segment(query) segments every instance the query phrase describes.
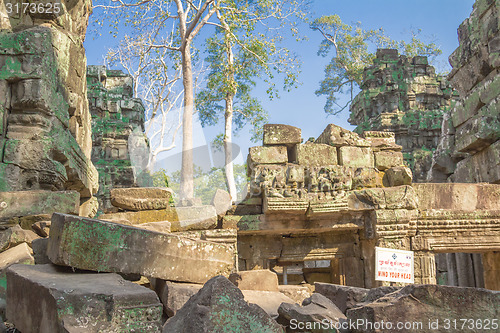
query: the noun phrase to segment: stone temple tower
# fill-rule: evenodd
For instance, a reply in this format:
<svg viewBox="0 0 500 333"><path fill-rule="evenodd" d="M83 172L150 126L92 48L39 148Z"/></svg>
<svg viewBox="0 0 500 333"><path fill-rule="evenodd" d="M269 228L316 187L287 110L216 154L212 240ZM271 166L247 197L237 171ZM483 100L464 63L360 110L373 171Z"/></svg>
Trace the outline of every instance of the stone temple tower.
<svg viewBox="0 0 500 333"><path fill-rule="evenodd" d="M451 108L458 96L444 77L436 75L434 67L429 65L427 57L419 56L409 58L403 55L399 55L397 50L391 49L378 49L372 66L365 68L363 76L362 90L355 98L350 108L351 114L348 122L357 126L355 132L360 133L367 130L395 132L396 143L402 146L405 161L412 170L415 183L424 181L432 161L432 153L438 145L443 114Z"/></svg>

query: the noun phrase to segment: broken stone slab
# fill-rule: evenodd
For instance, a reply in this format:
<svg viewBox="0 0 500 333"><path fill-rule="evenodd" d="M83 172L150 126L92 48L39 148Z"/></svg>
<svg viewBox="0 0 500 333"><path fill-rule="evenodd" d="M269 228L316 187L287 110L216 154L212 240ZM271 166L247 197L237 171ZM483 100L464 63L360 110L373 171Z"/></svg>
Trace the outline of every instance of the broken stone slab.
<svg viewBox="0 0 500 333"><path fill-rule="evenodd" d="M166 281L161 279L156 279L154 289L164 306L164 310L165 314L169 317L173 317L177 312L177 311L183 307L185 303L204 286L200 284L182 283L178 283L170 281Z"/></svg>
<svg viewBox="0 0 500 333"><path fill-rule="evenodd" d="M305 166L318 167L323 166L338 165L337 148L324 144L317 144L303 144L297 145L296 150L296 160L298 164Z"/></svg>
<svg viewBox="0 0 500 333"><path fill-rule="evenodd" d="M347 319L346 317L334 303L323 295L314 292L311 296L303 301L302 306L296 304L282 303L278 310L279 314L277 321L288 328L292 331L298 327L294 326L299 323L309 326L304 326L305 331L317 333L324 332L336 332L335 326L344 323ZM327 327L320 324L327 324Z"/></svg>
<svg viewBox="0 0 500 333"><path fill-rule="evenodd" d="M291 147L296 144L298 144L302 141L301 134L301 129L297 128L293 126L280 124L265 124L263 128L263 145L286 145L287 147Z"/></svg>
<svg viewBox="0 0 500 333"><path fill-rule="evenodd" d="M297 303L301 303L307 298L311 296L311 289L306 286L312 287L310 285L304 286L306 285L280 285L278 286L279 292L280 292L284 294L286 296L292 299Z"/></svg>
<svg viewBox="0 0 500 333"><path fill-rule="evenodd" d="M410 317L412 323L422 323L404 328L406 332L420 332L424 331L441 332L450 332L450 326L446 326L442 319L447 319L450 323L457 322L464 318L475 323L479 321L484 324L487 319L493 320L500 317L500 292L485 289L431 285L409 285L397 291L389 294L365 305L347 310L347 316L350 321L379 322L407 322ZM483 331L476 326L457 326L460 332L477 332ZM373 329L368 330L358 327L352 332L377 332ZM430 323L438 323L433 327L429 327Z"/></svg>
<svg viewBox="0 0 500 333"><path fill-rule="evenodd" d="M250 290L271 291L275 292L279 291L278 286L278 279L277 274L271 271L266 269L256 270L241 271L233 273L229 276L229 280L236 286L241 290Z"/></svg>
<svg viewBox="0 0 500 333"><path fill-rule="evenodd" d="M411 185L412 183L412 178L413 178L411 169L407 167L403 166L393 167L386 170L383 181L385 186L394 187L392 186Z"/></svg>
<svg viewBox="0 0 500 333"><path fill-rule="evenodd" d="M162 307L154 291L124 280L118 274L106 273L102 274L74 272L70 269L49 265L13 265L7 271L7 319L24 333L95 332L160 332Z"/></svg>
<svg viewBox="0 0 500 333"><path fill-rule="evenodd" d="M74 191L26 191L0 192L0 220L9 219L13 217L33 215L44 214L51 214L55 212L58 212L70 214L78 214L79 209L80 195L78 192Z"/></svg>
<svg viewBox="0 0 500 333"><path fill-rule="evenodd" d="M226 278L222 276L216 276L208 281L199 292L192 296L189 300L173 317L168 319L163 328L163 333L168 333L172 332L181 333L190 333L195 332L199 333L220 332L279 332L283 332L282 327L273 320L265 311L255 304L248 304L244 299L243 293Z"/></svg>
<svg viewBox="0 0 500 333"><path fill-rule="evenodd" d="M325 283L315 282L315 292L321 294L330 300L345 314L347 310L359 306L360 303L373 301L388 294L401 289L401 287L396 287L386 286L370 289Z"/></svg>
<svg viewBox="0 0 500 333"><path fill-rule="evenodd" d="M19 225L16 225L1 232L0 233L0 252L13 247L17 245L22 243L26 243L31 244L31 242L40 237L30 230L26 230L22 229Z"/></svg>
<svg viewBox="0 0 500 333"><path fill-rule="evenodd" d="M47 256L48 238L38 238L40 239L33 240L32 245L33 256L34 258L35 264L50 264L51 262Z"/></svg>
<svg viewBox="0 0 500 333"><path fill-rule="evenodd" d="M26 243L22 243L12 248L0 253L0 299L5 300L6 296L6 284L7 286L6 277L6 269L14 264L28 264L32 265L35 263L32 255L32 251ZM5 319L5 313L3 310L0 311L1 317Z"/></svg>
<svg viewBox="0 0 500 333"><path fill-rule="evenodd" d="M228 275L233 268L234 264L233 251L227 246L213 242L189 239L182 237L99 220L55 213L52 218L52 222L47 254L50 260L55 264L102 272L134 273L167 280L200 283L205 282L212 277L218 275Z"/></svg>
<svg viewBox="0 0 500 333"><path fill-rule="evenodd" d="M370 147L371 145L369 141L361 137L357 134L334 124L329 124L315 142L330 145L336 147L348 146L365 147Z"/></svg>
<svg viewBox="0 0 500 333"><path fill-rule="evenodd" d="M266 313L274 319L278 318L278 309L282 303L287 303L291 304L296 302L287 296L280 292L273 291L251 290L242 290L244 297L245 301L250 304L254 304L258 306L263 309Z"/></svg>
<svg viewBox="0 0 500 333"><path fill-rule="evenodd" d="M231 196L228 192L221 189L217 189L212 199L211 204L211 205L215 207L216 213L218 216L223 215L225 215L228 210L231 209L232 205L232 200Z"/></svg>
<svg viewBox="0 0 500 333"><path fill-rule="evenodd" d="M97 214L99 207L99 203L97 197L94 196L89 198L84 198L80 200L79 216L88 217L92 218Z"/></svg>
<svg viewBox="0 0 500 333"><path fill-rule="evenodd" d="M372 149L374 152L383 151L390 151L399 152L402 150L402 146L396 144L394 132L376 131L366 131L362 133L362 134L365 139L371 144Z"/></svg>
<svg viewBox="0 0 500 333"><path fill-rule="evenodd" d="M113 206L127 210L137 211L146 210L157 210L169 207L169 202L172 196L172 190L165 188L141 187L134 188L115 188L111 189L110 194L111 203Z"/></svg>
<svg viewBox="0 0 500 333"><path fill-rule="evenodd" d="M104 214L99 217L104 220L115 221L118 223L122 220L128 221L132 225L151 222L160 222L169 221L171 224L171 228L172 232L178 231L195 230L212 229L217 226L217 214L214 206L210 205L203 206L172 207L161 210L150 210L134 212L124 212Z"/></svg>

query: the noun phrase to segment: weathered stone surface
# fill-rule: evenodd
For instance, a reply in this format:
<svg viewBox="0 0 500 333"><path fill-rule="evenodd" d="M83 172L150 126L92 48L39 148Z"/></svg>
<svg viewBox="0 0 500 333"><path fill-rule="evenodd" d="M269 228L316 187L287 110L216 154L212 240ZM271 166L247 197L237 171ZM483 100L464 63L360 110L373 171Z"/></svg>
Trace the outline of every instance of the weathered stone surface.
<svg viewBox="0 0 500 333"><path fill-rule="evenodd" d="M163 233L170 233L171 231L171 223L167 221L162 221L164 222L150 222L137 225L136 226L142 229L144 229L158 232Z"/></svg>
<svg viewBox="0 0 500 333"><path fill-rule="evenodd" d="M118 274L109 274L81 273L50 265L14 265L7 270L7 317L20 331L28 333L90 332L160 332L162 307L156 295L153 291L122 279ZM32 306L37 303L41 306Z"/></svg>
<svg viewBox="0 0 500 333"><path fill-rule="evenodd" d="M463 317L475 322L478 320L483 321L487 318L498 318L500 314L500 292L483 289L455 287L432 285L408 285L399 291L387 295L371 303L347 311L347 316L350 321L363 320L370 322L404 322L411 318L411 322L420 322L422 326L413 326L405 328L405 332L421 332L429 329L429 323L438 322L438 327L431 329L436 332L450 332L450 327L445 327L444 317L452 323L456 320L457 324ZM460 327L460 332L477 332L482 330L474 326L469 327ZM373 329L366 330L362 329L353 329L353 332L377 332Z"/></svg>
<svg viewBox="0 0 500 333"><path fill-rule="evenodd" d="M311 296L312 292L311 291L308 287L300 285L279 285L278 287L279 291L296 302L301 304L304 300L305 299Z"/></svg>
<svg viewBox="0 0 500 333"><path fill-rule="evenodd" d="M315 282L315 293L318 293L324 296L330 300L345 314L347 310L361 306L361 303L372 302L381 297L400 289L400 287L395 287L385 286L376 288L368 289L348 286L325 283Z"/></svg>
<svg viewBox="0 0 500 333"><path fill-rule="evenodd" d="M339 164L344 166L353 167L361 167L374 168L374 159L373 154L370 148L363 148L352 146L344 146L339 148Z"/></svg>
<svg viewBox="0 0 500 333"><path fill-rule="evenodd" d="M363 131L362 135L371 145L373 152L384 151L388 150L391 151L398 152L402 150L402 146L396 144L395 138L395 134L393 132L381 131Z"/></svg>
<svg viewBox="0 0 500 333"><path fill-rule="evenodd" d="M200 284L180 283L158 279L156 279L155 286L154 290L155 290L164 306L164 311L168 317L173 317L177 312L177 311L183 307L185 303L204 286Z"/></svg>
<svg viewBox="0 0 500 333"><path fill-rule="evenodd" d="M355 190L366 188L383 187L383 178L385 174L374 168L356 168L353 174L352 181L352 189Z"/></svg>
<svg viewBox="0 0 500 333"><path fill-rule="evenodd" d="M375 188L358 191L353 191L349 199L349 206L353 209L361 210L362 209L418 209L418 198L414 190L411 186L405 185L407 186L401 186L389 188Z"/></svg>
<svg viewBox="0 0 500 333"><path fill-rule="evenodd" d="M453 91L448 81L443 77L436 75L435 70L428 62L425 57L408 57L398 54L397 50L390 50L382 49L377 51L377 55L372 65L364 69L364 77L361 87L361 91L355 98L350 107L351 114L349 120L350 124L357 125L355 132L360 133L367 131L364 135L372 143L374 150L392 149L394 143L381 140L383 136L382 131L395 133L395 143L402 146L402 150L405 162L410 166L418 182L424 181L428 170L431 166L431 160L415 149L423 149L430 152L438 146L441 129L441 123L444 115L457 98L457 93ZM388 51L393 52L390 57L384 55Z"/></svg>
<svg viewBox="0 0 500 333"><path fill-rule="evenodd" d="M366 140L362 138L357 134L353 132L344 129L334 124L329 124L315 142L330 145L336 147L349 146L366 147L370 147L370 143Z"/></svg>
<svg viewBox="0 0 500 333"><path fill-rule="evenodd" d="M158 210L168 208L172 193L171 189L163 188L144 188L112 188L110 191L110 199L113 206L127 210L137 211L148 210Z"/></svg>
<svg viewBox="0 0 500 333"><path fill-rule="evenodd" d="M294 303L295 301L287 296L280 292L274 291L250 290L242 290L243 295L246 302L250 304L254 304L258 306L263 309L266 313L274 319L278 318L278 309L282 303Z"/></svg>
<svg viewBox="0 0 500 333"><path fill-rule="evenodd" d="M296 158L297 158L296 162L301 165L307 166L311 166L316 167L328 165L334 165L338 164L337 152L337 148L324 144L301 144L296 146Z"/></svg>
<svg viewBox="0 0 500 333"><path fill-rule="evenodd" d="M278 279L277 274L269 270L250 270L248 271L240 271L236 273L232 273L229 277L229 280L241 290L250 290L271 291L275 292L279 291L278 288Z"/></svg>
<svg viewBox="0 0 500 333"><path fill-rule="evenodd" d="M279 314L277 321L283 325L287 326L287 331L294 331L292 324L293 324L292 320L296 323L302 323L309 326L304 326L302 329L308 332L332 332L336 331L334 327L329 327L338 323L342 323L346 320L345 316L334 303L324 296L314 292L311 297L304 300L302 305L285 303L281 304L278 310ZM321 325L324 321L328 324L327 328Z"/></svg>
<svg viewBox="0 0 500 333"><path fill-rule="evenodd" d="M29 230L25 230L17 225L1 232L0 233L0 252L13 247L22 243L26 243L31 244L32 241L38 238L38 237L33 231Z"/></svg>
<svg viewBox="0 0 500 333"><path fill-rule="evenodd" d="M33 265L35 263L34 259L32 255L32 251L26 243L22 243L5 251L0 254L0 299L5 300L7 291L6 288L7 283L6 274L6 269L14 264L29 264ZM4 311L0 311L2 314L2 318L5 318L5 314Z"/></svg>
<svg viewBox="0 0 500 333"><path fill-rule="evenodd" d="M213 197L211 203L215 208L217 216L218 215L225 215L228 210L231 209L233 200L232 200L231 196L228 192L221 189L217 189L215 192Z"/></svg>
<svg viewBox="0 0 500 333"><path fill-rule="evenodd" d="M28 230L32 230L33 226L34 225L39 222L46 221L50 221L51 217L51 214L39 214L37 215L33 215L23 216L18 218L14 218L9 221L11 223L19 224L20 225L22 229Z"/></svg>
<svg viewBox="0 0 500 333"><path fill-rule="evenodd" d="M201 332L249 332L253 331L258 332L282 332L282 327L272 320L266 312L256 305L246 303L243 296L242 292L228 280L220 275L209 280L197 294L190 298L188 302L171 318L166 322L163 328L163 333L176 332L182 333Z"/></svg>
<svg viewBox="0 0 500 333"><path fill-rule="evenodd" d="M39 265L40 264L47 264L51 263L47 255L47 250L49 239L47 238L38 238L40 239L33 240L32 243L32 247L33 255L35 262L35 264Z"/></svg>
<svg viewBox="0 0 500 333"><path fill-rule="evenodd" d="M152 180L146 170L149 156L149 144L144 133L144 106L141 100L133 97L133 81L131 77L119 70L110 70L103 66L87 66L88 103L92 118L92 160L98 169L100 189L97 195L100 205L100 211L107 213L119 210L111 204L110 189L115 188L129 188L143 186L147 187L152 186ZM146 190L136 190L136 193L129 192L126 198L122 192L117 202L118 207L132 210L165 208L169 200L163 200L165 193L159 194L162 191L148 192L147 197L141 197ZM153 201L140 200L148 198Z"/></svg>
<svg viewBox="0 0 500 333"><path fill-rule="evenodd" d="M287 147L284 145L278 145L274 146L270 146L266 147L258 146L249 148L248 163L251 168L259 164L286 164L288 161Z"/></svg>
<svg viewBox="0 0 500 333"><path fill-rule="evenodd" d="M387 151L379 151L381 152L376 152L374 153L374 157L375 167L380 170L383 171L393 167L398 167L403 165L403 156L401 152Z"/></svg>
<svg viewBox="0 0 500 333"><path fill-rule="evenodd" d="M43 214L50 214L57 212L72 214L78 214L80 196L78 192L72 191L62 191L58 192L48 191L17 191L13 192L0 192L0 220L9 219L13 217Z"/></svg>
<svg viewBox="0 0 500 333"><path fill-rule="evenodd" d="M263 130L263 145L281 145L292 146L298 144L302 141L300 129L292 126L279 124L265 124Z"/></svg>
<svg viewBox="0 0 500 333"><path fill-rule="evenodd" d="M94 197L89 198L85 198L80 201L79 216L93 218L97 214L99 207L99 203L97 197L92 196Z"/></svg>
<svg viewBox="0 0 500 333"><path fill-rule="evenodd" d="M384 177L384 184L387 184L387 186L391 186L411 185L413 176L410 168L402 166L397 167L393 167L386 170Z"/></svg>
<svg viewBox="0 0 500 333"><path fill-rule="evenodd" d="M114 223L56 213L52 216L51 234L48 247L48 256L52 262L56 264L97 271L129 273L136 273L146 276L176 281L203 283L215 275L224 274L228 275L233 267L233 257L232 252L227 246L216 243L189 239L169 234L165 234ZM192 267L198 268L193 271Z"/></svg>

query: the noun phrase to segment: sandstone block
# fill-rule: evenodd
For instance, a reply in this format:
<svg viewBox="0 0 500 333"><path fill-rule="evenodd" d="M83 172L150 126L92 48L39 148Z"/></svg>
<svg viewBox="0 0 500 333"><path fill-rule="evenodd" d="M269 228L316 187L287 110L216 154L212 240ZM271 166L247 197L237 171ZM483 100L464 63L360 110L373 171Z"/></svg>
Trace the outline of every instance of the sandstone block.
<svg viewBox="0 0 500 333"><path fill-rule="evenodd" d="M289 326L292 320L296 322L304 323L305 325L309 324L311 327L306 326L307 332L317 333L326 332L324 328L318 325L324 321L333 324L345 322L347 318L345 316L334 303L324 296L314 292L311 297L303 301L302 305L285 303L281 304L278 310L279 314L277 321L282 325ZM316 328L312 326L316 324Z"/></svg>
<svg viewBox="0 0 500 333"><path fill-rule="evenodd" d="M277 146L260 147L262 146L251 147L249 148L248 163L250 168L252 168L258 164L286 164L288 161L288 157L287 148L285 145Z"/></svg>
<svg viewBox="0 0 500 333"><path fill-rule="evenodd" d="M170 233L171 231L171 223L167 221L162 221L164 222L150 222L137 225L139 228L158 232L163 233Z"/></svg>
<svg viewBox="0 0 500 333"><path fill-rule="evenodd" d="M479 152L458 162L456 166L455 174L451 177L453 182L461 182L474 183L479 182L500 183L500 139L486 148Z"/></svg>
<svg viewBox="0 0 500 333"><path fill-rule="evenodd" d="M5 219L18 216L22 216L44 214L50 214L57 212L72 214L78 214L78 210L80 197L79 193L74 191L61 191L57 192L53 191L17 191L13 192L0 192L0 219Z"/></svg>
<svg viewBox="0 0 500 333"><path fill-rule="evenodd" d="M139 188L113 188L110 193L112 205L127 210L137 211L146 210L158 210L167 208L173 192L169 189L163 188L137 187Z"/></svg>
<svg viewBox="0 0 500 333"><path fill-rule="evenodd" d="M155 290L164 306L164 310L168 317L173 317L177 312L177 311L183 307L185 303L204 286L200 284L180 283L156 279Z"/></svg>
<svg viewBox="0 0 500 333"><path fill-rule="evenodd" d="M363 167L374 168L374 160L373 153L371 148L366 148L350 146L343 146L339 148L339 164L344 166L355 167Z"/></svg>
<svg viewBox="0 0 500 333"><path fill-rule="evenodd" d="M374 152L374 157L375 167L380 170L384 171L392 167L396 167L404 165L403 164L403 156L401 152L385 151L381 151L379 152Z"/></svg>
<svg viewBox="0 0 500 333"><path fill-rule="evenodd" d="M172 207L161 210L151 210L135 212L124 212L105 214L101 215L100 218L106 220L119 222L122 221L127 221L132 225L134 225L151 222L162 222L167 221L171 223L171 232L180 231L193 230L212 229L217 226L217 214L214 206L210 205L203 206Z"/></svg>
<svg viewBox="0 0 500 333"><path fill-rule="evenodd" d="M500 314L500 293L484 289L456 287L433 285L408 285L400 290L377 300L359 307L353 308L347 311L347 316L350 321L363 320L370 322L403 322L410 318L412 322L419 322L425 325L431 322L439 321L439 326L432 331L439 332L449 332L449 328L445 327L442 322L444 317L453 322L455 319L458 323L465 315L469 319L482 321L486 318L498 318ZM405 329L405 332L421 332L427 330L428 326L413 327ZM462 327L460 332L478 332L477 328ZM357 328L352 332L375 332L375 330L364 330Z"/></svg>
<svg viewBox="0 0 500 333"><path fill-rule="evenodd" d="M32 255L32 251L26 243L22 243L1 253L0 254L0 299L6 300L6 284L7 286L6 269L14 264L27 264L32 265L35 263L34 259ZM5 320L5 313L2 313L2 316Z"/></svg>
<svg viewBox="0 0 500 333"><path fill-rule="evenodd" d="M378 187L382 187L383 181L384 173L379 171L378 169L372 168L356 168L353 174L352 181L352 189L357 189Z"/></svg>
<svg viewBox="0 0 500 333"><path fill-rule="evenodd" d="M292 146L298 144L302 141L301 134L301 129L289 125L275 124L265 124L263 128L263 145L281 145Z"/></svg>
<svg viewBox="0 0 500 333"><path fill-rule="evenodd" d="M233 267L233 255L231 250L225 245L175 236L104 221L55 213L52 218L51 232L48 248L48 257L53 263L83 269L107 272L136 273L145 276L185 282L202 283L216 275L229 273Z"/></svg>
<svg viewBox="0 0 500 333"><path fill-rule="evenodd" d="M308 287L301 285L279 285L278 287L279 291L285 295L286 296L294 300L294 302L299 303L301 304L304 300L305 299L311 296L311 291Z"/></svg>
<svg viewBox="0 0 500 333"><path fill-rule="evenodd" d="M21 331L27 333L97 332L129 332L133 331L148 332L160 332L162 307L156 295L153 291L125 280L116 274L75 273L68 269L58 267L51 265L14 265L7 270L7 318ZM32 306L37 303L41 306Z"/></svg>
<svg viewBox="0 0 500 333"><path fill-rule="evenodd" d="M282 303L287 303L292 304L296 302L287 296L280 292L272 291L250 290L242 290L244 297L245 301L250 304L254 304L258 306L264 310L267 314L273 318L278 318L278 309Z"/></svg>
<svg viewBox="0 0 500 333"><path fill-rule="evenodd" d="M394 132L376 131L366 131L362 133L362 134L365 139L370 143L373 151L382 151L386 150L395 151L402 151L402 146L396 144L395 140L395 136Z"/></svg>
<svg viewBox="0 0 500 333"><path fill-rule="evenodd" d="M342 127L333 124L329 124L315 142L330 145L336 147L349 146L366 147L370 147L371 145L369 141L361 137L355 133L342 128Z"/></svg>
<svg viewBox="0 0 500 333"><path fill-rule="evenodd" d="M211 203L215 208L217 216L218 215L224 215L232 206L232 200L231 196L228 192L221 189L217 189L212 199Z"/></svg>
<svg viewBox="0 0 500 333"><path fill-rule="evenodd" d="M15 226L1 232L0 233L0 251L3 251L7 249L15 246L25 242L26 243L31 244L32 241L38 238L38 237L34 232L30 230L26 230L22 229L19 225L15 225Z"/></svg>
<svg viewBox="0 0 500 333"><path fill-rule="evenodd" d="M97 214L99 207L99 203L96 197L94 196L92 196L94 197L81 199L80 203L79 214L77 215L84 217L88 217L92 218Z"/></svg>
<svg viewBox="0 0 500 333"><path fill-rule="evenodd" d="M296 151L297 163L304 166L317 166L334 165L338 164L337 152L337 148L324 144L301 144L296 146Z"/></svg>
<svg viewBox="0 0 500 333"><path fill-rule="evenodd" d="M243 293L228 280L220 275L209 280L198 293L191 297L187 303L171 318L166 322L163 328L163 333L176 332L182 333L201 332L221 332L229 329L241 332L282 332L282 328L262 309L258 306L253 304L248 304L244 299Z"/></svg>
<svg viewBox="0 0 500 333"><path fill-rule="evenodd" d="M278 279L277 274L269 270L249 270L247 271L240 271L236 273L232 273L229 277L229 280L241 290L250 290L271 291L278 292Z"/></svg>
<svg viewBox="0 0 500 333"><path fill-rule="evenodd" d="M41 238L34 240L32 243L32 248L34 260L36 265L43 264L50 264L51 262L47 256L48 238Z"/></svg>
<svg viewBox="0 0 500 333"><path fill-rule="evenodd" d="M358 210L369 209L417 209L418 205L418 198L412 186L396 186L398 187L380 188L373 188L356 191L353 191L348 200L350 209Z"/></svg>
<svg viewBox="0 0 500 333"><path fill-rule="evenodd" d="M412 173L410 168L402 166L397 167L393 167L387 170L386 170L383 181L385 186L391 186L412 185Z"/></svg>

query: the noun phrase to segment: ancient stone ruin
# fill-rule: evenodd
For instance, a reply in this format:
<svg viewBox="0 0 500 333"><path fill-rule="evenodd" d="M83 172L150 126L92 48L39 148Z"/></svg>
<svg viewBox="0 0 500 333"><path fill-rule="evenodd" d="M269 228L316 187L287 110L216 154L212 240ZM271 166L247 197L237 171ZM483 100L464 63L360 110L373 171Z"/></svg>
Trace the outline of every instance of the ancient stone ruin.
<svg viewBox="0 0 500 333"><path fill-rule="evenodd" d="M242 203L232 206L228 194L218 189L210 205L174 206L170 189L149 187L144 171L148 152L142 102L133 98L131 77L98 65L86 68L83 44L91 2L84 0L62 0L63 15L9 14L0 6L0 92L0 158L0 331L30 333L87 332L323 332L327 331L372 332L388 330L372 327L374 323L412 321L404 332L450 332L442 320L469 319L477 325L460 331L477 333L478 322L497 331L500 314L500 197L497 114L498 22L500 3L489 0L477 0L470 18L459 29L461 47L451 56L454 69L449 78L462 97L455 107L448 110L454 95L446 82L436 76L423 58L406 59L391 51L380 51L373 67L367 68L364 88L354 104L358 134L330 123L317 138L303 143L300 128L279 124L264 125L263 145L250 148L248 159L249 193ZM375 279L375 247L414 251L414 284L380 282ZM404 164L418 159L419 152L435 149L438 128L442 128L429 177L434 183L421 182L428 163L411 164L415 173ZM443 124L437 127L435 122L443 115Z"/></svg>
<svg viewBox="0 0 500 333"><path fill-rule="evenodd" d="M110 201L110 192L112 188L123 188L152 186L152 181L146 169L149 156L149 145L144 133L144 107L141 100L133 97L133 84L132 77L117 70L109 70L104 66L87 66L87 78L88 98L92 120L92 161L96 167L99 174L99 191L97 195L99 202L100 211L108 212L117 211Z"/></svg>
<svg viewBox="0 0 500 333"><path fill-rule="evenodd" d="M350 123L357 126L355 132L360 133L364 131L386 131L395 133L396 143L401 145L405 162L412 169L415 183L425 181L432 162L432 153L438 145L441 129L441 125L444 113L449 111L457 98L457 92L453 90L446 78L436 74L433 66L429 65L427 57L423 56L417 56L410 58L403 55L399 55L397 50L391 49L378 49L372 66L365 68L363 75L362 90L355 98L350 108L351 114L349 119Z"/></svg>

